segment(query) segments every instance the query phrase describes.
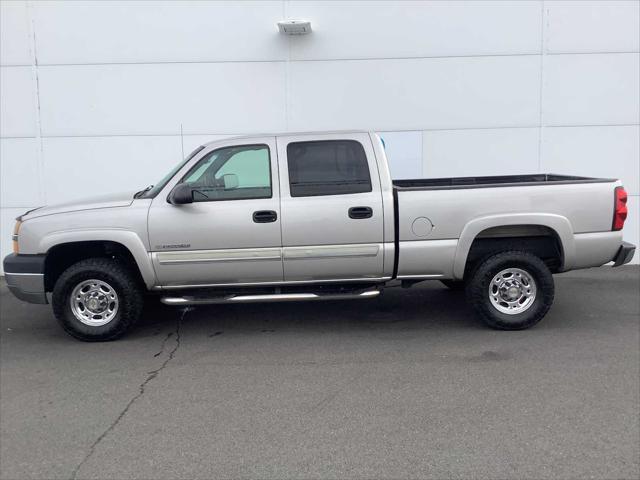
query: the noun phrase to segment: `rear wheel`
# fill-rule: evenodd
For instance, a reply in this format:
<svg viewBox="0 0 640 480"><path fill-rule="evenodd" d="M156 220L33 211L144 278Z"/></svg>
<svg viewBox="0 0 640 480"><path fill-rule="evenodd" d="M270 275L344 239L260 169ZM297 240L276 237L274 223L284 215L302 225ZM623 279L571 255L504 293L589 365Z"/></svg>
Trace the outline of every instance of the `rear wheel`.
<svg viewBox="0 0 640 480"><path fill-rule="evenodd" d="M517 251L508 251L488 257L476 268L467 285L467 296L470 303L482 320L492 328L507 330L517 330L529 328L539 322L546 314L553 302L554 294L554 284L552 274L541 259L527 252Z"/></svg>
<svg viewBox="0 0 640 480"><path fill-rule="evenodd" d="M52 299L53 311L60 324L67 333L83 341L104 341L113 340L121 336L134 325L141 315L143 303L143 291L134 273L125 266L111 259L101 258L93 258L78 262L65 270L55 284Z"/></svg>

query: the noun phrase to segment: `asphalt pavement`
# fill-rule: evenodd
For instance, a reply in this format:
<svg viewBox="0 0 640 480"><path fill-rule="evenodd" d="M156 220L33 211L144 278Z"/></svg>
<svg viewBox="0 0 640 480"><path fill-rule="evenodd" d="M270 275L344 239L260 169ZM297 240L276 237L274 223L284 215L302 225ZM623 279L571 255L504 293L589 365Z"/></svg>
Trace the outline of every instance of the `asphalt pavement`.
<svg viewBox="0 0 640 480"><path fill-rule="evenodd" d="M185 310L152 303L138 327L119 342L82 343L66 335L56 324L49 307L25 304L13 298L2 281L0 297L0 479L61 478L129 479L246 478L276 479L533 478L640 478L640 270L637 265L614 269L606 267L556 276L556 303L544 320L529 331L503 332L487 329L475 319L463 296L430 281L412 289L390 288L380 299L310 303L219 305Z"/></svg>

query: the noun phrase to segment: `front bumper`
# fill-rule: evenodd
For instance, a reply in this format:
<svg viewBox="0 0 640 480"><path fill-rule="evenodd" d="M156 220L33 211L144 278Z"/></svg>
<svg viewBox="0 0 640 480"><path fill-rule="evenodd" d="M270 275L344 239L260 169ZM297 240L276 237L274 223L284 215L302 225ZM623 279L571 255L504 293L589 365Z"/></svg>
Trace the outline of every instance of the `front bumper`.
<svg viewBox="0 0 640 480"><path fill-rule="evenodd" d="M614 263L613 267L617 267L630 262L635 254L636 246L630 243L626 242L622 242L622 244L618 251L616 255L613 259Z"/></svg>
<svg viewBox="0 0 640 480"><path fill-rule="evenodd" d="M44 279L44 269L45 255L28 255L10 254L4 258L3 265L4 273L7 285L12 294L19 299L30 303L43 304L48 303L45 290Z"/></svg>

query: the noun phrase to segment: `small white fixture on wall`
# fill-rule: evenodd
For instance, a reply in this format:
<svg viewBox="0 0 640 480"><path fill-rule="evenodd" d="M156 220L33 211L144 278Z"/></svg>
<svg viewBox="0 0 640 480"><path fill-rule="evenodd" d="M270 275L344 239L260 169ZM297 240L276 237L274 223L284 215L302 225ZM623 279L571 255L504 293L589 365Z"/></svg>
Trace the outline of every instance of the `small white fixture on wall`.
<svg viewBox="0 0 640 480"><path fill-rule="evenodd" d="M288 19L286 20L280 21L277 23L278 27L280 33L288 35L305 35L311 33L311 22L307 20L298 20Z"/></svg>

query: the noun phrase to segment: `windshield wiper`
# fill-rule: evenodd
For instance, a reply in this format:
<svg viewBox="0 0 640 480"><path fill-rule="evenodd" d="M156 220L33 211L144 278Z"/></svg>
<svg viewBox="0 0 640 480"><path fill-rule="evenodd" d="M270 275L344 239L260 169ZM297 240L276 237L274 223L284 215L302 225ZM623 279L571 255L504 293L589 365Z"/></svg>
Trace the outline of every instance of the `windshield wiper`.
<svg viewBox="0 0 640 480"><path fill-rule="evenodd" d="M154 185L149 185L149 186L142 190L137 192L134 194L134 198L139 198L147 192L152 189Z"/></svg>

